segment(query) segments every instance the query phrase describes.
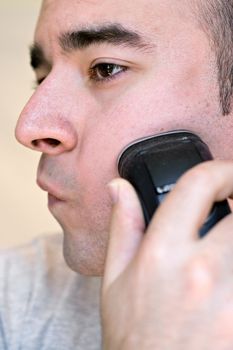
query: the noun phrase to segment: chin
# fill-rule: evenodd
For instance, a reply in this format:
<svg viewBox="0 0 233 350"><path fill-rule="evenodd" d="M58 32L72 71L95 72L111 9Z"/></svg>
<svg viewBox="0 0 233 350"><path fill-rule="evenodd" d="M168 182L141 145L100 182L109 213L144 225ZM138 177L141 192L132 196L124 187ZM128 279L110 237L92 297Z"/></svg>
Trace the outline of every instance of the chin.
<svg viewBox="0 0 233 350"><path fill-rule="evenodd" d="M103 276L106 255L107 247L107 233L99 235L89 233L87 232L80 232L80 229L77 235L68 233L64 231L63 252L65 260L68 266L74 271L83 275L90 276ZM104 235L105 239L102 239Z"/></svg>

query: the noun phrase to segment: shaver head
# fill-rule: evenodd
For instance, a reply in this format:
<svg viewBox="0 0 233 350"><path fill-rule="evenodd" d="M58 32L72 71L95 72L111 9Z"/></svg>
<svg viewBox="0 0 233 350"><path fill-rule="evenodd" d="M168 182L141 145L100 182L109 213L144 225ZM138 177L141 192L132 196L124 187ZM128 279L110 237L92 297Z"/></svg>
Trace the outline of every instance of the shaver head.
<svg viewBox="0 0 233 350"><path fill-rule="evenodd" d="M123 150L118 161L118 168L120 176L128 180L133 185L137 192L143 209L146 225L148 224L154 213L157 208L164 199L166 195L170 192L181 175L194 166L202 162L213 159L208 146L196 135L188 131L183 130L179 130L153 136L136 141Z"/></svg>
<svg viewBox="0 0 233 350"><path fill-rule="evenodd" d="M145 166L149 173L153 173L153 181L156 188L165 185L174 184L179 177L186 171L197 164L204 161L212 159L212 156L207 145L196 135L187 131L173 131L171 132L161 134L135 141L125 148L120 155L118 162L118 166L119 174L124 177L129 175L133 167Z"/></svg>

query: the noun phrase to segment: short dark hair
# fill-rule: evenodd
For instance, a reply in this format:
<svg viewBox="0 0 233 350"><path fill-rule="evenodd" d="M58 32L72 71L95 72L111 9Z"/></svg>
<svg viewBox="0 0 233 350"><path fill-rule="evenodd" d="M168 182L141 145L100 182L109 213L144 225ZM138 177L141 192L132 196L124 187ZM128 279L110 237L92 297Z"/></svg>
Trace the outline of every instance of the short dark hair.
<svg viewBox="0 0 233 350"><path fill-rule="evenodd" d="M220 103L223 115L227 115L230 114L232 105L233 89L233 0L199 0L198 4L200 23L210 38L212 47L215 51L218 71L218 77L220 96Z"/></svg>

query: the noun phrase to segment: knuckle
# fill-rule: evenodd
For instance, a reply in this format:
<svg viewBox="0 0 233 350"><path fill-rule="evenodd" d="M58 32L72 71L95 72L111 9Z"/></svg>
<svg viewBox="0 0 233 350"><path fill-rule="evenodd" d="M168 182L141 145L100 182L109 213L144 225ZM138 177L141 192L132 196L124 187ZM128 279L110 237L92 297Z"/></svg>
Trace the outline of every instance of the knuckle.
<svg viewBox="0 0 233 350"><path fill-rule="evenodd" d="M158 237L153 237L153 244L149 241L141 247L140 254L141 259L146 266L151 266L152 263L155 268L161 268L164 264L164 263L168 258L168 254L167 249Z"/></svg>
<svg viewBox="0 0 233 350"><path fill-rule="evenodd" d="M210 257L204 256L196 256L191 259L185 267L185 286L186 294L189 298L194 299L201 299L206 297L210 295L213 291L214 287L216 283L217 273L218 269L215 262Z"/></svg>

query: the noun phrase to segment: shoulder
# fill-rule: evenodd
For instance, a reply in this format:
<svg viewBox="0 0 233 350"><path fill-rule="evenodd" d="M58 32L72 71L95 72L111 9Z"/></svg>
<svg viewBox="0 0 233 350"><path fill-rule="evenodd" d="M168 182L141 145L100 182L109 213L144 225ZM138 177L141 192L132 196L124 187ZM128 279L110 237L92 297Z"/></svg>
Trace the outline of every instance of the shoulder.
<svg viewBox="0 0 233 350"><path fill-rule="evenodd" d="M66 343L77 340L77 337L85 334L83 327L84 324L89 324L88 331L88 335L93 332L97 336L99 329L97 326L99 318L99 297L100 279L82 276L70 270L64 260L62 250L62 235L41 236L28 244L14 249L9 249L0 251L0 334L4 332L6 339L10 339L14 344L20 341L20 335L24 334L25 341L39 344L45 325L51 324L47 328L47 337L43 339L52 343L60 337L61 342L65 339ZM58 331L61 327L67 331L62 334ZM77 317L74 327L70 326ZM81 322L77 322L78 318ZM58 345L56 349L60 349Z"/></svg>
<svg viewBox="0 0 233 350"><path fill-rule="evenodd" d="M80 275L69 268L64 260L62 245L63 239L61 234L57 235L48 235L42 236L23 246L11 249L0 250L0 293L4 290L9 292L13 289L22 294L41 289L41 293L47 293L55 295L65 288L69 286L79 284L79 288L86 284L90 283L94 286L99 287L99 279L93 278L89 278ZM12 284L15 288L9 288Z"/></svg>
<svg viewBox="0 0 233 350"><path fill-rule="evenodd" d="M54 274L58 276L62 275L66 276L70 276L72 273L65 264L62 254L62 239L61 235L49 235L39 237L27 244L16 248L6 249L0 251L0 283L4 283L5 287L7 283L14 283L14 285L20 284L25 286L25 288L30 284L32 288L32 284L39 278L46 278L46 276L52 277Z"/></svg>

